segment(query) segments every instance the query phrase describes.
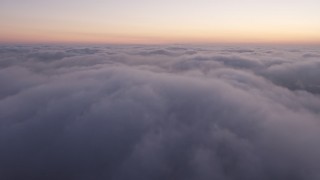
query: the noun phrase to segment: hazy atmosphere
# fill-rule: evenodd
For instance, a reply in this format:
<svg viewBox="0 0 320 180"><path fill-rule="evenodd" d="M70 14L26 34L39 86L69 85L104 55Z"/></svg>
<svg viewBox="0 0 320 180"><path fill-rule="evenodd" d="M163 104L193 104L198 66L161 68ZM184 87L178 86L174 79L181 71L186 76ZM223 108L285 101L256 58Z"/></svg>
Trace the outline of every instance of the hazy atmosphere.
<svg viewBox="0 0 320 180"><path fill-rule="evenodd" d="M35 43L42 42L95 43L148 44L171 43L287 43L315 43L320 44L320 0L314 0L204 0L163 0L159 1L153 0L73 0L0 0L0 19L1 27L0 42L24 42Z"/></svg>
<svg viewBox="0 0 320 180"><path fill-rule="evenodd" d="M0 0L0 180L320 180L320 0L315 0L223 0L147 0Z"/></svg>

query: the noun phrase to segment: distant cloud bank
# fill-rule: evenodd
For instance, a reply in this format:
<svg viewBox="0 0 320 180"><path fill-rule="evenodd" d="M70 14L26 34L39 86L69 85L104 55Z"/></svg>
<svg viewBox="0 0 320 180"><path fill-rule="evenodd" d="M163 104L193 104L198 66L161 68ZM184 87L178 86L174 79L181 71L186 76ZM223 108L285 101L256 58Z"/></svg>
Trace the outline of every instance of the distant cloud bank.
<svg viewBox="0 0 320 180"><path fill-rule="evenodd" d="M52 46L0 46L0 179L5 180L35 179L88 180L130 180L134 179L145 180L205 180L209 179L230 180L320 180L320 49L314 48L283 47L279 48L265 47L173 46L133 46L90 46L86 47Z"/></svg>

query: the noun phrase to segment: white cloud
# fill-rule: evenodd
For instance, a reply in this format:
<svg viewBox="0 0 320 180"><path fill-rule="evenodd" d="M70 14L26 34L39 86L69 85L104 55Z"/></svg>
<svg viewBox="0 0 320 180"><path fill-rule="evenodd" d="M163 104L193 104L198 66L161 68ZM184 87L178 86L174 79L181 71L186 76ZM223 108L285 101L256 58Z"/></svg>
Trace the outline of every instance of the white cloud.
<svg viewBox="0 0 320 180"><path fill-rule="evenodd" d="M250 48L189 47L142 46L78 47L43 47L3 47L0 53L0 147L0 179L7 179L216 179L306 179L315 180L319 178L320 146L318 138L320 134L320 104L319 91L309 88L318 86L319 59L315 57L304 59L305 50L297 51L256 47ZM297 78L303 86L291 86Z"/></svg>

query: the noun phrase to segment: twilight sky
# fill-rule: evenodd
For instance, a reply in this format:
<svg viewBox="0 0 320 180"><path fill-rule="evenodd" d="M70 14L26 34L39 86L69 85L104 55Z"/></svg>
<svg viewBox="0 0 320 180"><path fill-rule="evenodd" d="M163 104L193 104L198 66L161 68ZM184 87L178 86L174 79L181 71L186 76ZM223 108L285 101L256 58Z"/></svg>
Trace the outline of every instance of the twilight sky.
<svg viewBox="0 0 320 180"><path fill-rule="evenodd" d="M26 0L0 0L0 42L73 42L96 43L144 43L148 44L161 43L285 43L320 43L320 0L306 0L302 1L294 0L190 0L186 1L180 0L85 0Z"/></svg>

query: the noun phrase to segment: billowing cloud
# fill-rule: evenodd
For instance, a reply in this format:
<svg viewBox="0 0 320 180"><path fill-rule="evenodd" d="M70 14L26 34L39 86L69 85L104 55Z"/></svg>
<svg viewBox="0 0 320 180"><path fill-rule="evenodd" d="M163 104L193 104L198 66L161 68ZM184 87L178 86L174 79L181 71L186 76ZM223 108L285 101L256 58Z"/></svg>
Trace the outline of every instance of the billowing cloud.
<svg viewBox="0 0 320 180"><path fill-rule="evenodd" d="M320 178L320 116L319 78L320 59L313 54L319 53L316 49L306 48L296 51L291 48L249 47L244 48L209 46L123 46L76 47L56 46L1 46L0 56L0 179L98 179L112 179L116 180L129 179L173 179L194 180L198 179L241 180L255 179L266 180L316 180Z"/></svg>

